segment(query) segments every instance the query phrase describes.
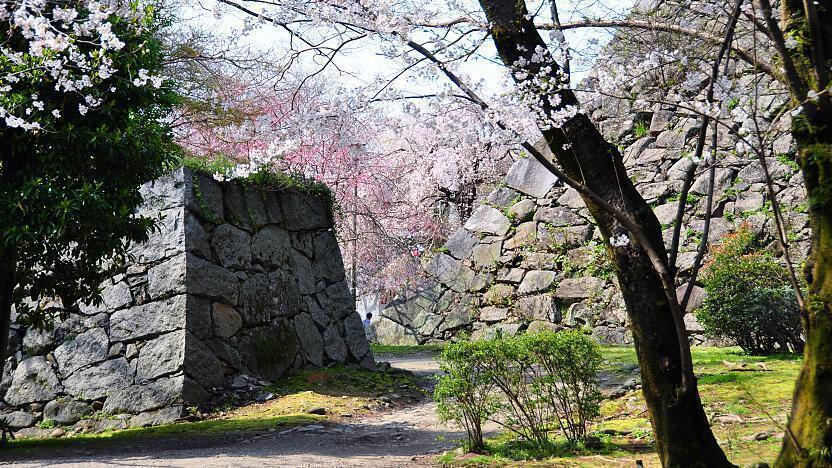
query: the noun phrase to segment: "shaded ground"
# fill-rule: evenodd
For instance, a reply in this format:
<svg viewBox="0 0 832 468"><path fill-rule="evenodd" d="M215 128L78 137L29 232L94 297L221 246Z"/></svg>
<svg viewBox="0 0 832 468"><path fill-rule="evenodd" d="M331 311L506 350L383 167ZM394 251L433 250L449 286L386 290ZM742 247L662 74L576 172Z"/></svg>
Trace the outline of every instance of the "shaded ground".
<svg viewBox="0 0 832 468"><path fill-rule="evenodd" d="M0 452L0 461L28 466L258 466L333 466L344 467L375 466L379 467L423 465L430 456L454 448L462 433L447 428L436 419L433 403L424 398L418 402L402 407L393 402L393 407L363 416L343 417L336 422L328 421L315 422L291 428L277 427L251 432L176 435L175 433L160 437L104 441L99 440L58 446L36 446ZM389 360L394 367L410 370L427 378L438 369L430 353L406 356L381 356L379 360ZM429 387L430 378L421 381Z"/></svg>
<svg viewBox="0 0 832 468"><path fill-rule="evenodd" d="M605 363L600 379L603 392L613 397L605 399L596 429L608 435L605 450L561 457L554 456L538 462L521 462L499 455L480 457L455 451L463 433L438 421L430 398L415 398L414 379L392 372L358 390L353 379L367 376L348 376L337 371L315 372L281 383L284 393L271 401L228 411L221 419L140 430L132 436L129 431L116 432L111 439L36 441L11 450L0 450L0 462L31 466L284 466L389 467L434 465L439 464L483 466L632 466L641 459L646 467L659 466L646 411L640 392L633 348L604 348ZM774 459L782 439L782 429L800 359L793 356L754 357L741 355L736 349L694 348L694 357L702 398L718 439L734 463L741 465ZM410 370L422 378L417 380L425 392L431 392L432 375L438 371L435 359L436 350L394 350L389 354L379 354L379 361L390 361L394 367ZM508 440L492 425L487 431L492 443L498 445ZM304 414L319 405L327 408L328 416ZM359 396L379 389L372 399Z"/></svg>

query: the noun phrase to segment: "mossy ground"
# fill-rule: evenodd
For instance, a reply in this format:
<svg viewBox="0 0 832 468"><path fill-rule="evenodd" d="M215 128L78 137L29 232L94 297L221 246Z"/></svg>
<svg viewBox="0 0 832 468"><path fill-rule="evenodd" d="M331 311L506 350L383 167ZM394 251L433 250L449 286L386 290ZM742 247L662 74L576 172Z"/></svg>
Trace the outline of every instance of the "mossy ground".
<svg viewBox="0 0 832 468"><path fill-rule="evenodd" d="M406 372L371 372L346 366L335 366L327 368L305 370L295 375L280 380L263 389L274 394L274 398L261 403L255 403L237 407L227 406L208 415L204 421L184 422L153 427L119 430L90 434L81 434L55 439L21 438L10 442L8 448L14 450L36 449L40 447L101 445L107 443L143 439L189 437L208 437L238 433L266 431L270 429L341 420L363 414L389 404L390 399L380 401L381 397L395 394L403 398L417 398L421 391L415 376ZM322 409L323 414L308 414L311 409Z"/></svg>
<svg viewBox="0 0 832 468"><path fill-rule="evenodd" d="M741 466L756 462L772 462L779 451L787 412L790 406L792 391L802 360L796 355L751 356L742 354L739 348L713 348L699 347L692 351L701 397L717 438L731 461ZM473 466L634 466L636 460L642 460L645 466L661 466L654 450L654 442L646 408L639 389L616 399L604 401L601 408L601 417L592 430L612 433L602 436L602 448L594 450L567 448L556 443L548 453L535 456L511 439L503 436L488 441L491 454L476 456L468 454L448 453L439 458L439 462L448 465ZM635 350L629 347L604 347L603 352L605 359L604 371L611 372L636 364ZM754 436L765 432L771 435L763 440L754 440Z"/></svg>
<svg viewBox="0 0 832 468"><path fill-rule="evenodd" d="M438 355L445 346L440 344L435 344L408 346L396 346L375 344L371 344L371 349L376 356L382 355L380 356L399 357L413 355Z"/></svg>

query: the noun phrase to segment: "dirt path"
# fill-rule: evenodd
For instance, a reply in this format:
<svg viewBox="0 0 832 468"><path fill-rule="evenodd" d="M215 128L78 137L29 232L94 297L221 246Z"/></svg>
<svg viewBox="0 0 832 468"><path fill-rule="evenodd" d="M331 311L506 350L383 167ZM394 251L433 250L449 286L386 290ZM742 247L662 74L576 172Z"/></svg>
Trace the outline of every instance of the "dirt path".
<svg viewBox="0 0 832 468"><path fill-rule="evenodd" d="M101 466L154 466L177 467L258 466L287 467L383 467L424 466L431 455L453 448L456 440L464 436L462 432L447 427L437 420L433 402L426 400L415 405L368 416L348 424L324 423L288 429L273 429L268 432L221 437L176 439L155 439L135 440L128 443L106 443L96 447L41 449L14 454L14 459L4 459L0 451L0 461L22 466L56 466L60 467ZM427 354L402 358L382 357L378 360L389 360L394 367L406 369L421 374L432 374L438 370L434 359Z"/></svg>

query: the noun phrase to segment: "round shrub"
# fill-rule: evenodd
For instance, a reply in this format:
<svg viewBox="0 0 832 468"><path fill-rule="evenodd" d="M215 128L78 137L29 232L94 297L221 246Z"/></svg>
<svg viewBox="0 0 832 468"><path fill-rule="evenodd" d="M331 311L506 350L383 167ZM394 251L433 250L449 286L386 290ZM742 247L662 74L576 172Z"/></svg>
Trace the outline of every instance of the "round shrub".
<svg viewBox="0 0 832 468"><path fill-rule="evenodd" d="M786 269L769 254L754 249L754 235L746 228L742 228L737 232L725 237L721 244L712 249L712 259L703 270L702 279L707 295L703 304L696 312L696 317L709 336L728 338L749 354L770 354L780 352L802 352L804 342L795 291L790 284Z"/></svg>

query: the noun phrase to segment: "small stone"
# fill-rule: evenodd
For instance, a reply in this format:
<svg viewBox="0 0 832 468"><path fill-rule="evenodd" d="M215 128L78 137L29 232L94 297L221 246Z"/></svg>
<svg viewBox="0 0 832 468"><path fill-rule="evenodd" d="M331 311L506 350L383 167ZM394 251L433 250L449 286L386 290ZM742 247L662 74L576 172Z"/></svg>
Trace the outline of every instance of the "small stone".
<svg viewBox="0 0 832 468"><path fill-rule="evenodd" d="M58 438L63 437L66 433L66 431L62 428L56 428L49 434L51 438Z"/></svg>
<svg viewBox="0 0 832 468"><path fill-rule="evenodd" d="M493 234L499 236L504 236L511 226L510 221L499 211L494 208L482 205L478 208L465 223L464 227L470 231L484 233Z"/></svg>
<svg viewBox="0 0 832 468"><path fill-rule="evenodd" d="M555 297L568 300L581 300L589 298L603 288L606 283L603 279L594 277L582 277L578 278L566 278L559 283L555 293Z"/></svg>
<svg viewBox="0 0 832 468"><path fill-rule="evenodd" d="M525 199L513 205L508 211L508 212L515 221L520 222L530 219L533 213L536 206L534 201L529 199Z"/></svg>
<svg viewBox="0 0 832 468"><path fill-rule="evenodd" d="M479 319L484 322L489 323L498 322L506 319L508 315L508 309L504 308L489 307L485 307L480 310Z"/></svg>
<svg viewBox="0 0 832 468"><path fill-rule="evenodd" d="M444 246L450 255L457 259L464 259L470 254L472 249L478 242L471 232L464 228L459 228L449 237Z"/></svg>
<svg viewBox="0 0 832 468"><path fill-rule="evenodd" d="M328 414L326 408L322 407L315 407L310 409L306 412L309 414L318 415L324 415Z"/></svg>
<svg viewBox="0 0 832 468"><path fill-rule="evenodd" d="M717 415L713 418L714 422L717 422L725 424L738 423L742 423L743 419L739 416L734 414L721 414Z"/></svg>
<svg viewBox="0 0 832 468"><path fill-rule="evenodd" d="M557 276L555 272L542 270L533 270L526 273L526 274L518 289L518 294L529 294L547 291L555 282Z"/></svg>

